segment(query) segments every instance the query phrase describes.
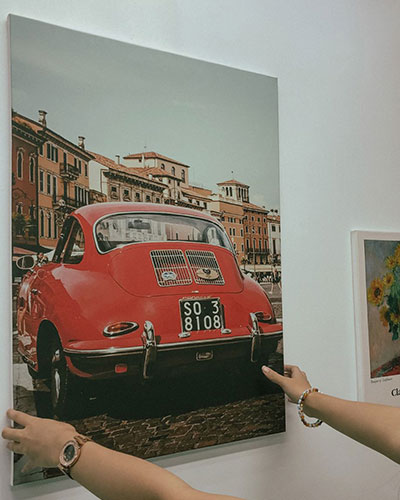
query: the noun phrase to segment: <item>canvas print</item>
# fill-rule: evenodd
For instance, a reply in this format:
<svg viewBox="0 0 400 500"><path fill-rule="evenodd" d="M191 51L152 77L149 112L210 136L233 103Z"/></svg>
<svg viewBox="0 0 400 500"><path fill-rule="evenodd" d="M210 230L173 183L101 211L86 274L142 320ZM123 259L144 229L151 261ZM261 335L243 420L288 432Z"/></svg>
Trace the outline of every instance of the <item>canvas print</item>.
<svg viewBox="0 0 400 500"><path fill-rule="evenodd" d="M145 459L285 431L284 400L282 392L263 377L259 368L265 363L282 372L281 223L279 208L278 116L277 79L266 76L93 36L18 17L10 16L12 112L12 188L14 407L30 414L73 422L80 432L107 446ZM43 479L59 474L57 469L22 474L24 459L14 455L14 484Z"/></svg>
<svg viewBox="0 0 400 500"><path fill-rule="evenodd" d="M363 232L353 232L354 266L356 270L355 285L356 312L358 343L357 359L359 372L359 392L361 399L374 402L380 402L395 405L400 405L400 252L400 234Z"/></svg>

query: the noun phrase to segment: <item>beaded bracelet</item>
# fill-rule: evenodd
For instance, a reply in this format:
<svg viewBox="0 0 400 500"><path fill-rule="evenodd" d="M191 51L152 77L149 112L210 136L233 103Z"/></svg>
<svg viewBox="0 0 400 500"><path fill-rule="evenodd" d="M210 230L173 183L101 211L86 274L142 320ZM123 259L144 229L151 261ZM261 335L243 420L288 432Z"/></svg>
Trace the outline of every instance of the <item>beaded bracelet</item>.
<svg viewBox="0 0 400 500"><path fill-rule="evenodd" d="M307 389L303 392L298 400L297 405L298 413L301 420L304 425L311 428L320 426L322 424L322 420L317 419L315 422L308 422L305 417L304 410L304 404L305 400L310 393L316 392L320 392L318 388L312 387L314 388L309 388Z"/></svg>

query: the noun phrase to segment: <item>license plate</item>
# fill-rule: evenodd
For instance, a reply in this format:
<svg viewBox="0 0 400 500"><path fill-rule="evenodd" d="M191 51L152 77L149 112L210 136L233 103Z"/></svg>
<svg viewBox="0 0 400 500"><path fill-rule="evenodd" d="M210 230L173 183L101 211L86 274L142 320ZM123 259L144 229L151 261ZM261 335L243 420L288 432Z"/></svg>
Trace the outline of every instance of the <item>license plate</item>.
<svg viewBox="0 0 400 500"><path fill-rule="evenodd" d="M224 316L222 307L219 298L214 298L210 299L196 299L180 300L180 311L183 331L187 332L205 330L212 330L224 328Z"/></svg>

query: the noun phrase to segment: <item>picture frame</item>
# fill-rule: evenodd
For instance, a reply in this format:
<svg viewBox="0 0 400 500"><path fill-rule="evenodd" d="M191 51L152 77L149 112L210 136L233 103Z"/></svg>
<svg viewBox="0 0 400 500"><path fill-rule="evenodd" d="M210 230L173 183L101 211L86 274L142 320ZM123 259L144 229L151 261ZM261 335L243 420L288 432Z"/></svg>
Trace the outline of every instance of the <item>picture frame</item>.
<svg viewBox="0 0 400 500"><path fill-rule="evenodd" d="M400 323L398 295L398 289L400 277L400 233L392 232L362 231L351 231L354 307L356 343L357 385L358 399L362 401L400 406Z"/></svg>

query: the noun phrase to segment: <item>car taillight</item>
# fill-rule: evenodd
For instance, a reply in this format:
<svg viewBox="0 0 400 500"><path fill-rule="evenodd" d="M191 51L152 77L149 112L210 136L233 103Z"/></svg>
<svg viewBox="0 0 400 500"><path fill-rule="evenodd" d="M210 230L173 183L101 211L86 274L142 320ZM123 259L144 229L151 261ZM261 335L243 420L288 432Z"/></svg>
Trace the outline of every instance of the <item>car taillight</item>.
<svg viewBox="0 0 400 500"><path fill-rule="evenodd" d="M138 323L125 321L126 322L118 322L111 324L104 328L103 335L107 337L111 337L128 334L138 329L139 326Z"/></svg>
<svg viewBox="0 0 400 500"><path fill-rule="evenodd" d="M127 365L125 363L115 364L114 370L116 374L120 374L127 373L128 369Z"/></svg>

